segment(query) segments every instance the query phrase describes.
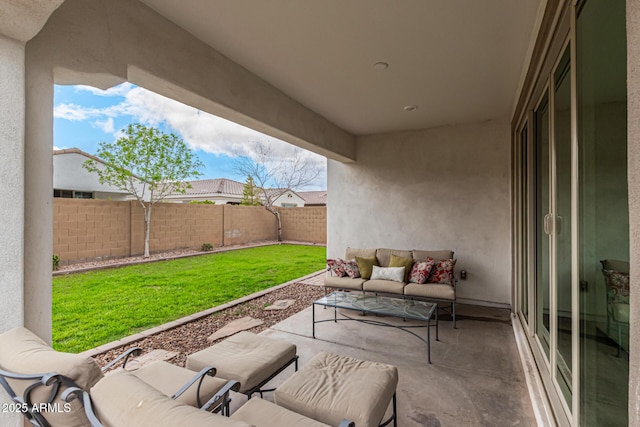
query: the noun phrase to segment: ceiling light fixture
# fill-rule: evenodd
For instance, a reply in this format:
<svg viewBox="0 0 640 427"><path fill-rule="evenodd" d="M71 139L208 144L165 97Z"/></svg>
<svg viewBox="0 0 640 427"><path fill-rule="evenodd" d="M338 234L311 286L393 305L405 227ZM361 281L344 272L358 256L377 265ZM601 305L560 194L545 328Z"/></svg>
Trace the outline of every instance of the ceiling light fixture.
<svg viewBox="0 0 640 427"><path fill-rule="evenodd" d="M418 109L418 106L416 105L407 105L403 107L404 111L405 111L409 112L414 111Z"/></svg>
<svg viewBox="0 0 640 427"><path fill-rule="evenodd" d="M373 65L373 66L375 70L386 70L389 66L389 64L385 62L378 62Z"/></svg>

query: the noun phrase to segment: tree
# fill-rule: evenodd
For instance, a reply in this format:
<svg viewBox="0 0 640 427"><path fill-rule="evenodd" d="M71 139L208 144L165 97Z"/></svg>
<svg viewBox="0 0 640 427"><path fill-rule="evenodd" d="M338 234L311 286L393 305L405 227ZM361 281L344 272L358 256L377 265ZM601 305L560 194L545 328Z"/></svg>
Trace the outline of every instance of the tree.
<svg viewBox="0 0 640 427"><path fill-rule="evenodd" d="M253 156L238 156L235 161L234 168L238 174L245 175L251 179L262 196L262 203L266 209L276 217L277 225L277 235L278 241L282 241L282 228L280 214L273 204L280 195L289 190L298 190L312 183L320 173L320 169L302 149L294 148L293 151L284 156L276 157L273 152L272 147L260 142L255 142L253 146Z"/></svg>
<svg viewBox="0 0 640 427"><path fill-rule="evenodd" d="M244 185L243 192L243 198L239 205L252 206L259 206L263 204L260 201L259 197L256 193L256 189L255 184L253 178L249 175Z"/></svg>
<svg viewBox="0 0 640 427"><path fill-rule="evenodd" d="M189 177L197 178L200 174L199 170L203 165L196 156L179 137L172 133L166 134L157 129L137 123L128 125L123 136L111 143L101 142L96 156L104 161L104 164L93 160L88 160L82 165L85 169L98 175L100 184L107 184L127 192L135 197L143 208L145 228L144 258L149 257L149 237L151 214L153 205L161 201L168 195L174 193L184 194L190 186L186 181Z"/></svg>

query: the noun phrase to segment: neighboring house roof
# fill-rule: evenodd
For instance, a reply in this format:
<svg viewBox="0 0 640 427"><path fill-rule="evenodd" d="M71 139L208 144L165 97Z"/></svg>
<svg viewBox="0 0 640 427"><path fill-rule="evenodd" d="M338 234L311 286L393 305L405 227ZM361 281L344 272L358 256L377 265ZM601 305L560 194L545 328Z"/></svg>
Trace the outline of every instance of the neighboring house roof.
<svg viewBox="0 0 640 427"><path fill-rule="evenodd" d="M218 178L214 179L210 179L189 181L191 188L186 189L186 194L174 193L168 197L172 199L188 199L189 196L202 198L207 197L213 198L217 195L242 199L243 196L245 183L240 182L224 178ZM287 191L291 191L292 193L297 195L305 201L305 205L326 205L326 191L319 191L297 192L288 189L278 188L270 188L265 191L274 201ZM256 186L256 194L259 198L263 198L262 192Z"/></svg>
<svg viewBox="0 0 640 427"><path fill-rule="evenodd" d="M322 190L320 191L301 191L296 193L305 200L305 206L312 205L326 205L327 197L327 190Z"/></svg>
<svg viewBox="0 0 640 427"><path fill-rule="evenodd" d="M244 184L236 181L224 178L216 178L218 179L213 179L189 181L192 188L188 188L185 194L193 195L200 194L222 194L243 195Z"/></svg>
<svg viewBox="0 0 640 427"><path fill-rule="evenodd" d="M53 155L69 154L72 153L79 154L88 158L99 162L103 164L105 164L105 162L101 159L97 157L83 151L77 148L65 148L67 149L63 149L53 150Z"/></svg>

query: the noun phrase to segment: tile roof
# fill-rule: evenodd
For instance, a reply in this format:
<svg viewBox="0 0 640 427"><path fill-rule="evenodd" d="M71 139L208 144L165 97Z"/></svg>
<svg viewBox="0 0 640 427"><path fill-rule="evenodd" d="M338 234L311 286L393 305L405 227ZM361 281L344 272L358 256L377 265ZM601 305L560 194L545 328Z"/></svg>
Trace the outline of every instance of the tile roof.
<svg viewBox="0 0 640 427"><path fill-rule="evenodd" d="M216 179L201 180L189 181L189 182L193 188L187 189L186 194L227 194L243 196L244 183L224 178L218 178Z"/></svg>
<svg viewBox="0 0 640 427"><path fill-rule="evenodd" d="M327 193L326 189L321 191L300 191L296 193L305 200L305 205L326 205L327 197Z"/></svg>

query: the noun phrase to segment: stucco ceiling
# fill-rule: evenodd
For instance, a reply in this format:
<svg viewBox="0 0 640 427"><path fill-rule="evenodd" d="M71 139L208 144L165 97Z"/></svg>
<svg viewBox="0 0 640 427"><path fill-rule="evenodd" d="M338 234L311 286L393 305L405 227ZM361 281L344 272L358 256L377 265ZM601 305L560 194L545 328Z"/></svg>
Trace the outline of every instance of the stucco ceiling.
<svg viewBox="0 0 640 427"><path fill-rule="evenodd" d="M353 134L369 134L509 117L517 92L540 5L544 0L321 0L181 0L141 0L146 4L228 57L281 90L289 96ZM381 61L389 63L387 70L375 70L374 64ZM417 104L417 110L408 112L403 107Z"/></svg>

